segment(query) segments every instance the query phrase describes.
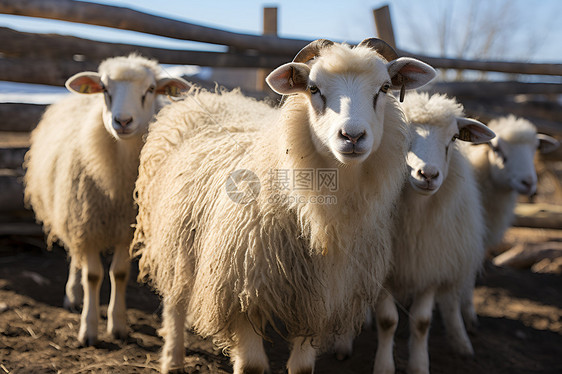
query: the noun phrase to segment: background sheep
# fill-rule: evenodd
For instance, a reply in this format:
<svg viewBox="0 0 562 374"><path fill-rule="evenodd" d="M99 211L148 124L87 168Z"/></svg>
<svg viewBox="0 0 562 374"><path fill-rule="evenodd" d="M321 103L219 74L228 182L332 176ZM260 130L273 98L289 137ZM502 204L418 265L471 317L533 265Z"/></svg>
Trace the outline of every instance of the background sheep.
<svg viewBox="0 0 562 374"><path fill-rule="evenodd" d="M513 221L513 214L518 194L531 196L536 192L537 184L537 177L534 165L534 157L536 149L543 154L555 150L559 145L557 140L547 135L538 134L534 125L527 120L510 115L489 122L489 126L497 135L489 144L471 148L469 155L471 162L474 166L482 195L487 232L485 242L487 248L495 247L501 243L504 233Z"/></svg>
<svg viewBox="0 0 562 374"><path fill-rule="evenodd" d="M434 69L410 57L395 59L382 40L368 39L355 48L322 40L315 41L303 49L292 62L279 67L268 76L267 82L277 93L289 95L280 111L234 92L215 94L202 91L164 109L153 124L141 156L137 187L139 211L132 249L142 256L139 263L142 275L148 275L163 297L164 307L162 333L165 339L161 371L184 366L184 327L187 312L190 325L201 335L214 337L217 344L230 349L235 373L261 373L269 367L261 340L266 324L280 321L287 330L293 348L287 365L290 374L313 372L317 347L332 333L356 329L361 324L366 304L375 300L389 265L391 237L389 217L404 180L406 151L408 144L403 113L389 89L418 87L434 77ZM292 172L301 170L334 170L340 184L334 188L324 185L302 190L274 188L276 170ZM246 205L233 201L225 192L225 182L239 175L241 169L252 194ZM331 194L337 198L337 205L312 204L315 197Z"/></svg>
<svg viewBox="0 0 562 374"><path fill-rule="evenodd" d="M429 96L425 93L407 95L404 107L413 139L411 149L408 153L409 184L404 190L400 200L397 229L394 238L394 267L387 284L388 291L381 292L375 309L378 335L378 344L374 373L394 373L393 337L398 321L398 315L393 295L403 303L412 297L412 304L410 308L409 373L429 373L429 359L427 349L427 340L435 297L454 350L462 354L473 355L473 350L464 327L460 309L460 296L465 289L471 289L484 255L483 244L484 230L479 193L470 163L461 151L455 139L476 143L488 142L495 134L478 121L463 118L463 107L454 100L441 95Z"/></svg>
<svg viewBox="0 0 562 374"><path fill-rule="evenodd" d="M84 291L84 301L78 338L82 344L91 345L96 342L99 313L99 289L104 275L99 253L113 247L114 255L110 270L111 298L108 309L108 332L123 339L127 335L125 293L129 269L128 246L132 237L131 225L134 221L135 211L132 194L137 173L139 154L149 122L158 108L156 94L175 94L189 86L184 80L160 77L161 70L157 62L133 55L108 59L101 63L98 72L82 72L68 79L65 86L70 90L85 95L72 95L49 107L31 136L31 147L25 158L25 199L35 212L37 220L42 222L49 246L59 239L68 251L71 261L64 305L69 308L78 308L81 301L79 269L82 268L82 284Z"/></svg>

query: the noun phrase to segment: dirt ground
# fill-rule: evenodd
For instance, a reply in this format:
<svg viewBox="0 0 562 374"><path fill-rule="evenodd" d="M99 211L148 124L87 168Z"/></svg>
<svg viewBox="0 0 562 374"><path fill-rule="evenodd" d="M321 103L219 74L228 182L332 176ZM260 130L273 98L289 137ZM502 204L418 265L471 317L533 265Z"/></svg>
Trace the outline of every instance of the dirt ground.
<svg viewBox="0 0 562 374"><path fill-rule="evenodd" d="M2 237L0 241L0 373L156 373L162 341L157 332L161 322L161 307L159 299L147 287L136 283L134 269L127 295L130 336L127 342L116 341L105 334L107 304L109 290L107 274L102 287L102 322L100 326L100 341L96 347L81 348L76 339L80 315L67 312L62 306L67 271L67 261L64 251L56 248L51 252L44 250L40 237ZM480 323L478 330L471 336L475 351L473 359L456 356L448 344L437 311L431 329L429 347L432 373L463 374L482 373L562 373L562 278L560 274L534 273L529 270L516 270L487 264L474 296ZM366 330L356 339L352 358L342 362L335 360L330 353L318 357L316 373L371 373L376 349L376 331ZM214 348L211 342L187 333L185 366L187 373L230 373L231 369L228 358ZM283 373L289 350L281 338L275 337L266 347L271 363L271 373ZM398 373L404 373L407 362L407 346L408 328L406 315L402 314L397 333L395 355ZM509 238L522 242L537 237L532 230L512 230ZM553 240L562 242L562 234Z"/></svg>

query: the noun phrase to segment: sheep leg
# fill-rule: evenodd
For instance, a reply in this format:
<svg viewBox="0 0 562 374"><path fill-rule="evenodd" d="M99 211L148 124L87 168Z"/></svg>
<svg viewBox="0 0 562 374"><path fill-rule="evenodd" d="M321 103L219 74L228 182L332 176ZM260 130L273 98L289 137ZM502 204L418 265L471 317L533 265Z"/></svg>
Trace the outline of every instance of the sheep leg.
<svg viewBox="0 0 562 374"><path fill-rule="evenodd" d="M81 270L77 259L74 256L71 260L69 267L69 273L68 278L65 289L65 295L63 304L64 308L74 313L79 313L83 298L83 290L81 282Z"/></svg>
<svg viewBox="0 0 562 374"><path fill-rule="evenodd" d="M334 348L335 354L336 359L342 361L347 359L351 357L353 350L353 343L355 334L351 331L341 335L336 336L334 344Z"/></svg>
<svg viewBox="0 0 562 374"><path fill-rule="evenodd" d="M368 307L366 311L365 319L363 327L364 330L372 330L373 328L373 311L372 307Z"/></svg>
<svg viewBox="0 0 562 374"><path fill-rule="evenodd" d="M185 352L184 347L184 336L186 317L186 310L185 305L173 303L164 299L163 322L163 327L159 331L160 335L164 338L164 344L161 362L161 372L165 374L172 370L183 369Z"/></svg>
<svg viewBox="0 0 562 374"><path fill-rule="evenodd" d="M116 338L124 340L127 338L126 303L125 297L126 293L126 288L129 274L130 264L129 256L127 247L118 246L115 249L109 273L111 282L111 293L110 302L108 308L108 320L107 331Z"/></svg>
<svg viewBox="0 0 562 374"><path fill-rule="evenodd" d="M438 302L439 307L448 338L451 342L454 349L462 355L471 356L474 354L473 348L466 331L463 322L460 307L460 302L458 294L454 290L440 295Z"/></svg>
<svg viewBox="0 0 562 374"><path fill-rule="evenodd" d="M311 343L311 338L298 337L292 340L292 347L289 359L287 363L288 374L312 374L314 370L316 355L316 350Z"/></svg>
<svg viewBox="0 0 562 374"><path fill-rule="evenodd" d="M103 278L103 268L100 256L98 252L88 252L85 256L85 262L82 267L82 284L84 291L84 305L82 311L80 328L78 338L82 345L88 346L93 345L97 342L99 314L99 296L100 288Z"/></svg>
<svg viewBox="0 0 562 374"><path fill-rule="evenodd" d="M413 303L410 309L410 327L409 352L408 373L413 374L429 374L428 336L430 327L435 296L435 289L429 289L421 293L415 295Z"/></svg>
<svg viewBox="0 0 562 374"><path fill-rule="evenodd" d="M474 307L473 297L473 293L474 285L472 284L465 288L463 293L461 297L461 311L462 315L467 331L474 332L479 325L478 318L477 314Z"/></svg>
<svg viewBox="0 0 562 374"><path fill-rule="evenodd" d="M395 367L393 355L393 344L395 331L397 327L399 317L394 299L390 292L383 290L380 295L375 308L378 342L375 360L374 370L374 374L393 374L395 371Z"/></svg>
<svg viewBox="0 0 562 374"><path fill-rule="evenodd" d="M262 374L269 369L268 361L261 336L257 334L245 315L240 317L235 326L235 331L236 343L232 350L232 358L234 370L234 374Z"/></svg>

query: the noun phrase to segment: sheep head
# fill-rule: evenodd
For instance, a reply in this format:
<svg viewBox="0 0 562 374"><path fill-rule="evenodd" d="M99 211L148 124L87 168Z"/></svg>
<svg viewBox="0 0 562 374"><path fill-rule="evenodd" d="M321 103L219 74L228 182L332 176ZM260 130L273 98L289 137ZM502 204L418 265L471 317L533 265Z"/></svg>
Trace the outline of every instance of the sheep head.
<svg viewBox="0 0 562 374"><path fill-rule="evenodd" d="M382 51L371 38L354 47L321 39L309 44L298 53L293 61L277 68L265 79L272 89L282 95L304 95L308 107L310 131L316 150L326 157L332 157L345 164L359 163L367 159L371 153L379 147L384 127L385 111L398 110L397 106L392 104L391 89L399 89L403 86L408 89L416 88L425 84L435 77L435 70L428 65L412 58L400 58L388 61L388 51Z"/></svg>
<svg viewBox="0 0 562 374"><path fill-rule="evenodd" d="M547 135L537 134L535 126L528 121L513 115L489 122L491 126L498 136L489 143L490 149L488 156L491 176L496 186L508 190L512 190L524 195L532 195L536 193L537 183L537 177L534 162L534 157L537 150L543 154L554 150L560 145L557 140Z"/></svg>
<svg viewBox="0 0 562 374"><path fill-rule="evenodd" d="M155 61L148 60L135 55L125 57L117 57L106 60L100 65L99 72L83 72L76 74L68 79L65 84L70 91L81 94L104 94L103 121L106 129L115 139L125 139L134 137L146 132L148 124L156 112L157 108L156 95L161 94L166 94L170 96L179 96L181 91L187 90L190 86L187 82L180 78L158 78L159 68Z"/></svg>
<svg viewBox="0 0 562 374"><path fill-rule="evenodd" d="M408 153L407 160L410 186L418 193L426 195L431 195L437 192L448 174L451 157L455 147L454 143L456 139L476 144L485 143L491 140L495 135L487 126L477 120L461 117L457 117L441 123L410 123L413 135L411 148Z"/></svg>

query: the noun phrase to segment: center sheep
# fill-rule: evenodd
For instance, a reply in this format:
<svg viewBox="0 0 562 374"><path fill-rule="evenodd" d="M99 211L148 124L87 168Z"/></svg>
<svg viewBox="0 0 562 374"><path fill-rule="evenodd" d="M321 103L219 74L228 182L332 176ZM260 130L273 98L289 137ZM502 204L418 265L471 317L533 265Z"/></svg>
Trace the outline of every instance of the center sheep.
<svg viewBox="0 0 562 374"><path fill-rule="evenodd" d="M391 257L392 212L405 180L406 170L405 160L409 144L404 114L390 90L416 88L431 80L436 72L429 66L412 58L398 58L388 45L377 39L367 39L355 47L319 39L302 49L292 62L279 67L268 76L267 83L277 92L287 96L281 108L277 109L234 92L213 93L202 90L164 109L153 124L142 152L136 194L139 211L132 250L139 258L141 277L147 277L163 297L164 306L162 334L165 340L161 371L184 367L184 326L189 326L204 337L211 337L231 354L235 373L262 373L269 368L262 341L267 324L284 328L292 347L287 366L290 373L313 373L317 351L327 346L334 335L359 330L366 307L375 301L390 265ZM311 189L276 188L275 177L282 173L291 176L298 171L312 171L315 183ZM337 185L318 185L318 172L328 170L337 177ZM227 189L248 186L244 200ZM334 197L334 204L320 204L320 196ZM228 184L241 178L249 183Z"/></svg>

